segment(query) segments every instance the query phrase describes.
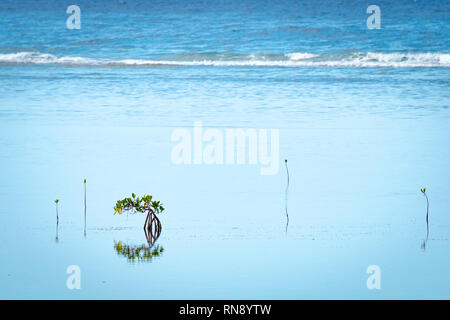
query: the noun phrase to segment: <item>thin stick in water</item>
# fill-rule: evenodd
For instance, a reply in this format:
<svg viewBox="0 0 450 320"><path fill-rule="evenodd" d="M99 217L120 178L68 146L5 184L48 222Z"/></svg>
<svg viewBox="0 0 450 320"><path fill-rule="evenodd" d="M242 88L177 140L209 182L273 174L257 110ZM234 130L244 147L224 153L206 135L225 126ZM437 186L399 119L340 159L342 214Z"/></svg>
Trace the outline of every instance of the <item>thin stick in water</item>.
<svg viewBox="0 0 450 320"><path fill-rule="evenodd" d="M56 207L56 211L57 225L59 221L58 211L58 207L59 199L57 199L55 201Z"/></svg>
<svg viewBox="0 0 450 320"><path fill-rule="evenodd" d="M429 231L429 200L426 193L426 188L422 188L424 189L421 189L421 191L426 198L427 204L426 216L427 232L427 238L426 238L428 241Z"/></svg>

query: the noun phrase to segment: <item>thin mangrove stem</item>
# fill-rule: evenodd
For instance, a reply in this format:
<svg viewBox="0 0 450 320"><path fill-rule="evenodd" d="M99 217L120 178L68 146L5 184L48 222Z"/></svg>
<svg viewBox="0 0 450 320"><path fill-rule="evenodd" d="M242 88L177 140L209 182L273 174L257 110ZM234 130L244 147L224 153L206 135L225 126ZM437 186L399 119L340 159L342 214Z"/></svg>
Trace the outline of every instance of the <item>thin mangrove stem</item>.
<svg viewBox="0 0 450 320"><path fill-rule="evenodd" d="M424 251L426 250L426 244L428 240L429 236L429 201L428 197L426 193L426 188L422 188L421 191L425 197L427 202L426 216L427 234L426 238L422 244L421 246Z"/></svg>
<svg viewBox="0 0 450 320"><path fill-rule="evenodd" d="M149 216L150 213L147 213L146 219L144 225L144 229L145 231L148 222Z"/></svg>
<svg viewBox="0 0 450 320"><path fill-rule="evenodd" d="M58 225L59 222L58 207L59 200L57 199L55 200L56 208L56 219Z"/></svg>

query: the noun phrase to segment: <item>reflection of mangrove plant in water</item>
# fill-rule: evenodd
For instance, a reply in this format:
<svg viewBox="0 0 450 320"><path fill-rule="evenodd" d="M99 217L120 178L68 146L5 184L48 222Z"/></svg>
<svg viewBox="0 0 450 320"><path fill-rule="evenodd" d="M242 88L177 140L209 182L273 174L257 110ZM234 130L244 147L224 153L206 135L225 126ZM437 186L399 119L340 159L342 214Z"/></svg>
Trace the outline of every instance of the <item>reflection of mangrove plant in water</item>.
<svg viewBox="0 0 450 320"><path fill-rule="evenodd" d="M153 234L153 227L148 229L144 229L145 234L148 245L140 245L140 246L124 244L120 241L118 242L114 242L114 248L117 254L126 257L129 262L150 262L154 257L158 257L162 254L164 250L162 246L158 245L154 247L155 243L159 236L159 233Z"/></svg>
<svg viewBox="0 0 450 320"><path fill-rule="evenodd" d="M426 248L426 242L428 241L429 233L429 200L426 193L426 188L422 188L421 191L424 196L425 196L427 203L426 213L426 217L427 233L426 240L422 243L421 247L424 251Z"/></svg>
<svg viewBox="0 0 450 320"><path fill-rule="evenodd" d="M120 241L118 242L114 242L114 248L116 252L119 256L125 256L129 262L150 262L153 258L158 257L162 254L164 250L162 246L157 245L153 248L149 247L145 245L136 246L124 244Z"/></svg>
<svg viewBox="0 0 450 320"><path fill-rule="evenodd" d="M161 205L160 201L152 201L152 195L145 195L141 198L132 193L132 197L129 197L122 200L117 201L115 208L114 206L115 213L121 214L123 210L129 211L132 213L147 213L146 219L144 225L144 229L151 230L155 229L155 234L159 235L161 231L161 225L160 221L156 215L164 211L164 207Z"/></svg>

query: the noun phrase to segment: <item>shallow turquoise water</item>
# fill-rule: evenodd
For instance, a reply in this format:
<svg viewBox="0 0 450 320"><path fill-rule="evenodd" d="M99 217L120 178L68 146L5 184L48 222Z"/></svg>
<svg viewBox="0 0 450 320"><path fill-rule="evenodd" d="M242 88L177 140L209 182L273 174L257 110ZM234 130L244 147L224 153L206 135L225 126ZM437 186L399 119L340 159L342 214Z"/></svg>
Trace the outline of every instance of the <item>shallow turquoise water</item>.
<svg viewBox="0 0 450 320"><path fill-rule="evenodd" d="M444 60L448 52L447 2L425 3L400 2L401 19L395 20L391 10L383 10L386 23L376 38L365 29L365 3L356 1L354 6L329 9L308 3L309 21L292 13L289 1L275 11L262 7L249 12L241 5L203 7L198 3L182 10L174 3L145 15L157 24L143 20L133 23L137 10L113 6L110 15L95 7L81 11L86 18L95 15L102 28L87 18L80 32L66 36L64 6L61 31L49 22L58 20L56 7L36 11L47 19L31 28L21 20L15 20L16 15L27 16L37 8L25 1L24 8L5 1L2 5L1 33L0 60L0 166L1 236L0 299L32 298L269 299L334 298L450 298L449 255L450 218L448 214L450 166L449 69ZM178 128L191 128L197 120L206 128L241 128L280 129L279 173L261 176L258 165L175 165L171 160L171 134ZM165 251L147 263L132 263L115 252L114 244L145 245L144 216L112 215L115 201L132 193L151 193L167 207L161 218L163 230L157 242ZM370 264L381 267L381 290L368 290L366 269ZM69 290L66 285L68 265L79 265L81 272L81 290ZM426 201L419 190L425 186L430 200L430 235L425 252L420 246L426 235L425 213ZM288 202L289 226L285 233L285 199L286 175L283 160L288 159L290 178ZM87 179L87 235L83 235L83 178ZM285 53L306 52L323 56L300 61L285 57ZM58 239L56 243L55 198L60 199ZM106 22L121 15L128 24L112 26ZM63 62L62 57L80 57L91 60ZM155 37L129 37L130 30ZM377 58L366 57L367 51L387 54ZM140 65L125 63L123 59L140 59ZM215 29L204 28L210 21L219 21ZM345 24L335 20L340 17L353 17ZM231 37L224 26L237 30Z"/></svg>

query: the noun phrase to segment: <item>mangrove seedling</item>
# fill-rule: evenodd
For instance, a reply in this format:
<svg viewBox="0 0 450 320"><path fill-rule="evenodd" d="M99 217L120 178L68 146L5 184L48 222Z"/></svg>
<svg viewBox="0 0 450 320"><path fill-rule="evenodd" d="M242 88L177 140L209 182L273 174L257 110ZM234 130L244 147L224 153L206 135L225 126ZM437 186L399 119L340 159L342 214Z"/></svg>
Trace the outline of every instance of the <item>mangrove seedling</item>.
<svg viewBox="0 0 450 320"><path fill-rule="evenodd" d="M122 214L122 210L128 211L131 213L147 213L146 219L144 225L144 229L148 229L153 228L153 223L155 223L155 234L160 234L161 230L161 225L160 221L156 215L164 211L164 208L160 202L161 201L153 201L151 195L145 195L141 197L137 197L133 192L132 196L116 202L116 206L114 208L114 214Z"/></svg>
<svg viewBox="0 0 450 320"><path fill-rule="evenodd" d="M422 188L421 191L422 193L425 197L427 202L426 215L427 234L426 240L427 239L428 241L429 231L429 200L426 193L426 188Z"/></svg>
<svg viewBox="0 0 450 320"><path fill-rule="evenodd" d="M58 212L58 207L59 199L57 199L55 201L56 207L56 211L57 225L59 221Z"/></svg>

